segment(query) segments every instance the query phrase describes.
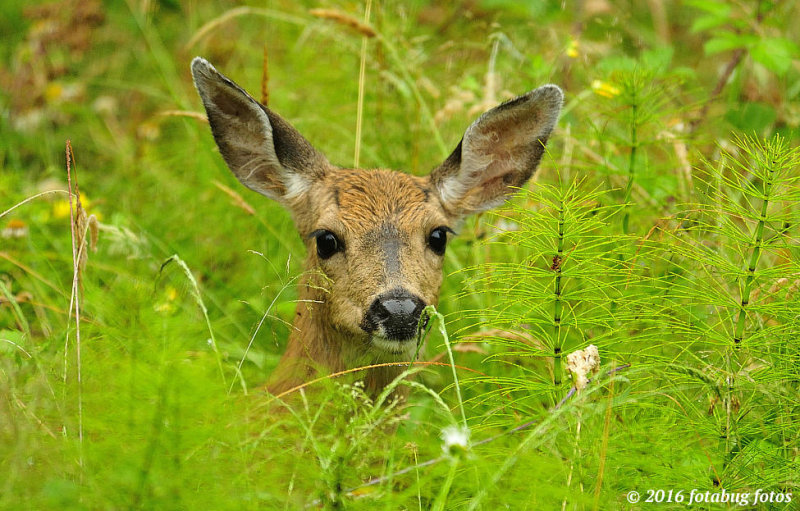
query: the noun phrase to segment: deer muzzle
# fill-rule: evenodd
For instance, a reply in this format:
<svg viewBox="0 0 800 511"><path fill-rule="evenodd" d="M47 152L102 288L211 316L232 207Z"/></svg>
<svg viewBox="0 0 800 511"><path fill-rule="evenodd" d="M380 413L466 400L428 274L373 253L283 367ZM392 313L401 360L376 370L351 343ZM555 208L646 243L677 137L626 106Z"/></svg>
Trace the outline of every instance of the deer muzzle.
<svg viewBox="0 0 800 511"><path fill-rule="evenodd" d="M364 331L391 341L402 342L410 341L416 338L421 314L425 307L425 303L420 298L401 288L395 288L376 297L364 315L361 327Z"/></svg>

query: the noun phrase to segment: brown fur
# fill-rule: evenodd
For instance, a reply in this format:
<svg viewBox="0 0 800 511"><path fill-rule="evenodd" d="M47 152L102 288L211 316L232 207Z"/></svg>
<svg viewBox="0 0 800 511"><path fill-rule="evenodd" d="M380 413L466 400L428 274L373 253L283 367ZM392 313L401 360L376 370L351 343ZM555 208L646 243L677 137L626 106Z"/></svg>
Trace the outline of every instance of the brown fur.
<svg viewBox="0 0 800 511"><path fill-rule="evenodd" d="M349 369L355 361L362 365L405 360L376 350L370 346L370 336L359 327L360 320L377 295L401 285L430 304L437 305L442 276L442 259L426 248L426 234L436 227L454 224L458 219L448 216L437 196L424 191L431 185L428 179L386 170L333 169L306 196L290 205L296 225L307 246L306 269L310 272L300 287L300 303L296 312L293 331L278 370L271 380L270 390L276 394L300 383L314 372L315 365L332 372ZM320 260L316 253L315 240L307 235L318 229L326 229L336 233L346 244L345 253L327 260ZM382 230L395 230L401 240L399 271L387 272L380 244ZM364 381L368 390L379 390L401 373L404 366L368 370Z"/></svg>
<svg viewBox="0 0 800 511"><path fill-rule="evenodd" d="M270 381L270 391L277 394L304 382L318 372L335 372L376 363L407 361L414 350L413 341L389 343L378 339L363 326L369 307L388 291L399 289L426 305L436 305L442 280L442 257L429 246L430 233L441 226L453 230L465 215L500 205L516 187L525 183L535 171L558 116L563 96L555 85L542 87L493 109L472 124L452 154L428 177L417 177L389 170L343 169L334 166L285 120L250 97L245 91L198 57L192 62L192 72L220 152L237 178L249 188L281 202L290 212L307 248L306 273L300 285L298 307L285 354ZM375 395L404 370L403 364L365 371L364 380L368 390ZM315 232L330 231L343 243L344 248L325 260L317 255Z"/></svg>

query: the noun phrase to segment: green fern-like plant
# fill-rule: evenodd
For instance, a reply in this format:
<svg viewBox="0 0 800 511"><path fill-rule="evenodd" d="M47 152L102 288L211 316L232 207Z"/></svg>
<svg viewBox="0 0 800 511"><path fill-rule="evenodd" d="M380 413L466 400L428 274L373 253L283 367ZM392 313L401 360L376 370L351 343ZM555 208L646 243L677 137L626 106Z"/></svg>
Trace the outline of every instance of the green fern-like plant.
<svg viewBox="0 0 800 511"><path fill-rule="evenodd" d="M631 284L626 262L632 260L635 243L626 235L609 235L609 225L622 208L601 204L606 192L588 189L577 181L559 185L539 184L535 190L522 193L524 199L500 215L500 230L492 241L517 252L511 261L487 263L473 287L498 294L490 311L481 311L493 328L490 342L499 350L489 358L511 364L516 370L500 380L501 389L522 391L522 395L540 395L560 388L564 380L564 355L592 343L602 347L612 345L626 326L636 294Z"/></svg>
<svg viewBox="0 0 800 511"><path fill-rule="evenodd" d="M796 479L800 462L797 455L800 444L800 388L797 377L800 360L800 256L798 232L800 193L800 149L790 147L780 136L766 141L743 135L734 139L732 146L720 150L718 160L707 163L701 191L702 203L692 205L672 239L676 265L670 296L684 311L675 324L680 336L692 340L691 348L698 377L694 381L710 396L709 415L704 429L716 445L722 470L718 472L719 484L729 488L773 488L786 490ZM682 396L688 401L699 397L690 386Z"/></svg>

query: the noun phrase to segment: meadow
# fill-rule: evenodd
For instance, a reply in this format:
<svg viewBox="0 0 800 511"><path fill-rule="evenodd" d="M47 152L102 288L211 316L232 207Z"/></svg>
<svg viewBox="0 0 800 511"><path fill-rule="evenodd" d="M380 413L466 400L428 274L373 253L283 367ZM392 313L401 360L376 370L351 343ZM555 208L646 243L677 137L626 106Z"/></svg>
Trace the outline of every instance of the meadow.
<svg viewBox="0 0 800 511"><path fill-rule="evenodd" d="M64 0L50 3L4 0L0 20L0 472L0 509L652 509L798 509L800 500L800 148L800 6L792 1L687 0L676 2L462 0L457 2L295 1ZM337 165L396 169L422 176L441 163L480 112L548 82L561 86L567 99L537 175L506 207L468 219L448 246L440 305L427 326L424 354L407 371L408 401L369 397L352 378L326 377L279 399L263 389L290 335L305 247L285 209L241 186L219 156L192 82L188 64L199 54L283 116ZM568 354L596 345L601 364L582 377L568 369Z"/></svg>

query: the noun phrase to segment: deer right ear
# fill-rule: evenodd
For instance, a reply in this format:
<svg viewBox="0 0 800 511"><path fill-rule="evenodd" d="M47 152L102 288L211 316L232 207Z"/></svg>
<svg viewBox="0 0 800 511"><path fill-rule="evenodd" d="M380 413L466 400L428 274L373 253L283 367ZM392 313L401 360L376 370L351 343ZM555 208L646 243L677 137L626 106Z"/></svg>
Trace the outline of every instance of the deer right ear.
<svg viewBox="0 0 800 511"><path fill-rule="evenodd" d="M286 202L298 197L307 191L312 182L323 177L330 165L325 157L314 149L309 142L286 121L259 103L234 82L221 74L205 59L197 57L192 61L191 68L195 86L203 102L214 138L225 161L236 177L247 187L275 200Z"/></svg>
<svg viewBox="0 0 800 511"><path fill-rule="evenodd" d="M486 112L467 129L462 140L450 156L430 174L430 180L437 191L444 207L456 216L460 217L499 206L514 192L514 188L522 186L534 173L545 150L545 146L558 119L563 101L563 94L560 88L554 85L546 85L509 101Z"/></svg>

